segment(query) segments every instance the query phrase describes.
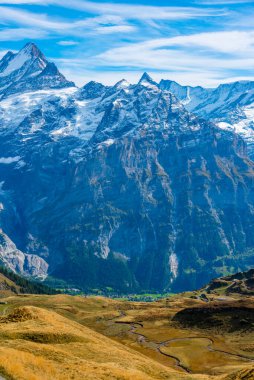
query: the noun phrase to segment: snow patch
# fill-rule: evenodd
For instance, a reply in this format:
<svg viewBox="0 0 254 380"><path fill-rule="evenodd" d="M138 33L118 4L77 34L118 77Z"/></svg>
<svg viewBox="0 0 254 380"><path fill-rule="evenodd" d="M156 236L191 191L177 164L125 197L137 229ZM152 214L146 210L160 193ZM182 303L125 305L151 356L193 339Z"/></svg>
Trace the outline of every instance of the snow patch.
<svg viewBox="0 0 254 380"><path fill-rule="evenodd" d="M21 157L19 156L15 156L17 157L1 157L0 160L0 164L11 164L19 161Z"/></svg>
<svg viewBox="0 0 254 380"><path fill-rule="evenodd" d="M103 142L103 144L107 146L112 146L110 145L114 144L115 140L113 139L109 139Z"/></svg>
<svg viewBox="0 0 254 380"><path fill-rule="evenodd" d="M0 75L0 77L4 77L9 75L13 72L21 68L31 57L26 51L20 51L15 57L14 59L10 61L10 62L6 68Z"/></svg>
<svg viewBox="0 0 254 380"><path fill-rule="evenodd" d="M254 102L250 105L242 108L242 112L245 117L236 123L232 123L232 124L225 122L218 122L217 125L220 129L231 131L232 131L238 134L248 143L253 143L254 141Z"/></svg>

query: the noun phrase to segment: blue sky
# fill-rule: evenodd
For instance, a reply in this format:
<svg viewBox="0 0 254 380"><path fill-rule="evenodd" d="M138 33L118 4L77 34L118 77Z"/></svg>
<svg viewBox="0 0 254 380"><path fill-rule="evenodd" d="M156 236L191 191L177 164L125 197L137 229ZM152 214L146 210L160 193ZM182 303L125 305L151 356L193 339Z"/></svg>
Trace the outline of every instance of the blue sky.
<svg viewBox="0 0 254 380"><path fill-rule="evenodd" d="M113 1L99 0L95 1L73 0L0 0L0 57L8 50L19 50L26 42L34 41L50 61L54 61L62 72L70 79L81 85L90 80L96 80L110 85L123 78L135 83L143 72L147 71L157 80L162 78L175 80L183 84L200 85L213 87L223 82L245 79L254 79L254 1L246 0L137 0Z"/></svg>

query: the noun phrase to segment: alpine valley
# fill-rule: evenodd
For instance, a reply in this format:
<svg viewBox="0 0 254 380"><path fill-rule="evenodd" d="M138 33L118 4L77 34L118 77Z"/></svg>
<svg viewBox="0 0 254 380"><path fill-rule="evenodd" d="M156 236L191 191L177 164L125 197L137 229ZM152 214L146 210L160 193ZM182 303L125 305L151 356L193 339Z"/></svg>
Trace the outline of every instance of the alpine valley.
<svg viewBox="0 0 254 380"><path fill-rule="evenodd" d="M166 79L157 84L146 72L137 84L130 84L123 80L110 87L92 81L80 89L65 78L53 63L47 61L35 44L30 43L17 53L8 52L0 62L0 224L0 257L3 264L17 273L45 280L49 277L62 280L67 284L85 290L110 287L121 293L145 290L168 291L181 291L199 288L213 278L248 269L254 265L254 139L254 82L246 81L220 85L217 89L185 87Z"/></svg>

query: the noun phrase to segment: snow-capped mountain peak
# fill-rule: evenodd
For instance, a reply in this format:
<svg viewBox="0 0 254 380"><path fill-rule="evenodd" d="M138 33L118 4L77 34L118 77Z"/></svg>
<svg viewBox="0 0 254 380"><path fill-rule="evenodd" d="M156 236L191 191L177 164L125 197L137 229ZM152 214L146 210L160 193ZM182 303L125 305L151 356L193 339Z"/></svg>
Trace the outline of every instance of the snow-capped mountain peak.
<svg viewBox="0 0 254 380"><path fill-rule="evenodd" d="M129 87L130 85L130 84L127 80L124 79L120 80L120 81L116 83L114 87L117 89L125 89Z"/></svg>
<svg viewBox="0 0 254 380"><path fill-rule="evenodd" d="M27 43L20 52L24 52L30 55L35 57L39 57L39 56L44 58L45 61L46 59L43 54L37 46L37 45L31 42L29 43Z"/></svg>
<svg viewBox="0 0 254 380"><path fill-rule="evenodd" d="M34 43L27 44L16 54L9 52L4 56L1 62L7 63L4 66L0 65L0 76L5 77L10 75L19 69L21 75L30 69L32 65L35 70L41 70L45 68L47 64L47 60ZM33 69L30 75L32 75L34 70ZM35 60L37 61L35 65Z"/></svg>
<svg viewBox="0 0 254 380"><path fill-rule="evenodd" d="M143 86L146 87L158 87L158 85L150 76L146 71L142 76L138 83L138 84Z"/></svg>
<svg viewBox="0 0 254 380"><path fill-rule="evenodd" d="M48 62L46 58L36 45L33 43L28 43L17 53L9 52L4 56L0 62L0 95L2 99L12 94L17 93L34 90L40 90L48 88L61 88L74 86L74 83L67 81L63 75L61 74L53 63Z"/></svg>

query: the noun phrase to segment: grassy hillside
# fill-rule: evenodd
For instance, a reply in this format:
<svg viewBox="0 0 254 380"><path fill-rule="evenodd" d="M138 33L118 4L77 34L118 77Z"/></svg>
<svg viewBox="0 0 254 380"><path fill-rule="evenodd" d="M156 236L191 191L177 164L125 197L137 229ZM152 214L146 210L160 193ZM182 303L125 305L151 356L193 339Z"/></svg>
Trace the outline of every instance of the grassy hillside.
<svg viewBox="0 0 254 380"><path fill-rule="evenodd" d="M0 279L0 292L2 296L0 304L0 375L7 379L15 380L143 380L254 380L254 296L250 295L253 271L242 273L212 281L207 287L195 292L188 292L151 302L134 302L98 297L88 297L64 295L23 294L25 290L47 292L47 288L31 282L1 268Z"/></svg>
<svg viewBox="0 0 254 380"><path fill-rule="evenodd" d="M151 303L118 301L100 297L86 297L62 295L21 295L8 297L3 300L6 304L0 304L0 372L9 379L26 380L90 379L97 380L176 380L180 379L197 380L245 379L244 375L253 373L254 347L254 329L252 325L240 324L231 329L230 324L243 308L249 316L254 312L254 300L250 299L227 297L223 302L218 295L208 302L191 298L193 293L187 293ZM179 318L183 310L196 309L199 315L207 308L214 309L214 320L205 317L206 324L188 324L188 320ZM228 317L220 311L224 308L231 313ZM221 318L228 322L221 325Z"/></svg>
<svg viewBox="0 0 254 380"><path fill-rule="evenodd" d="M207 292L211 294L213 293L229 295L231 294L254 295L254 269L245 272L241 272L231 275L215 279L208 284L204 289Z"/></svg>
<svg viewBox="0 0 254 380"><path fill-rule="evenodd" d="M167 367L134 350L115 341L73 320L74 318L67 318L60 314L66 314L74 313L71 297L64 296L42 297L24 297L20 303L29 304L41 302L43 307L31 306L15 306L19 301L11 296L9 309L3 309L3 315L0 321L0 358L2 375L14 379L63 380L67 379L106 380L157 380L196 379L205 380L208 376L190 376ZM85 306L86 300L84 300L85 309L94 304L91 314L106 306L107 301L101 300L89 302ZM50 310L49 303L56 304L60 313ZM83 300L76 300L82 304ZM49 309L45 309L46 304Z"/></svg>

